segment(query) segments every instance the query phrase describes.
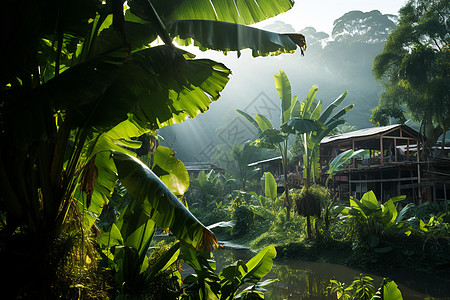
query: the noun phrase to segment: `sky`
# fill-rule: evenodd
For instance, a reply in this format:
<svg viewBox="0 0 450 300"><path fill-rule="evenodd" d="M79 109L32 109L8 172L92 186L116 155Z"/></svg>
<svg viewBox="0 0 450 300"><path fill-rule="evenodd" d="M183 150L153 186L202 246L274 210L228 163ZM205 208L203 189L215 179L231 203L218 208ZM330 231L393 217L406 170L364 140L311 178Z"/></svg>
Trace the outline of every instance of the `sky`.
<svg viewBox="0 0 450 300"><path fill-rule="evenodd" d="M347 12L353 10L359 10L365 12L377 10L384 14L398 14L398 10L408 1L404 0L296 0L293 8L287 12L265 21L258 23L257 27L262 27L275 21L279 20L292 25L297 32L307 26L312 26L318 31L323 31L331 35L333 25L333 21L337 19Z"/></svg>

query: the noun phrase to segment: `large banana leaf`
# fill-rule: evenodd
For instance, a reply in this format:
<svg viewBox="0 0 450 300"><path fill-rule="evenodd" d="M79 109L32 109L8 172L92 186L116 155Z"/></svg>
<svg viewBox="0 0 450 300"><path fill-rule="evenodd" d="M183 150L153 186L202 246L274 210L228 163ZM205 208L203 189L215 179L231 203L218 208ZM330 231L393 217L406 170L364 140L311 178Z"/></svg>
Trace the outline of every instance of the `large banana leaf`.
<svg viewBox="0 0 450 300"><path fill-rule="evenodd" d="M142 23L130 21L125 21L124 25L124 29L127 40L129 44L130 50L133 52L137 50L140 50L147 46L157 38L157 34L155 30L151 24L146 23ZM94 50L94 54L98 53L102 53L105 49L114 48L118 45L121 45L123 42L121 37L117 31L114 26L110 26L100 32L96 42L96 46Z"/></svg>
<svg viewBox="0 0 450 300"><path fill-rule="evenodd" d="M158 146L154 154L154 164L153 171L159 174L154 170L157 169L163 171L164 175L159 175L159 177L162 181L171 191L173 194L182 196L189 186L189 175L183 163L175 157L175 150L162 146Z"/></svg>
<svg viewBox="0 0 450 300"><path fill-rule="evenodd" d="M36 90L38 99L45 98L55 107L59 109L78 107L84 104L95 102L114 82L121 71L121 69L128 55L128 50L120 45L116 47L89 59L70 68L41 86Z"/></svg>
<svg viewBox="0 0 450 300"><path fill-rule="evenodd" d="M319 121L323 123L324 123L327 121L334 109L338 107L343 101L347 95L348 93L348 91L346 91L342 94L329 105L322 114L319 118Z"/></svg>
<svg viewBox="0 0 450 300"><path fill-rule="evenodd" d="M127 118L127 112L131 112L144 128L154 129L184 121L189 117L192 118L207 110L211 102L219 98L219 93L229 80L230 71L222 64L206 59L193 60L185 58L194 56L186 52L169 46L158 46L135 52L130 55L115 82L109 87L101 98L96 102L79 108L81 112L80 121L82 122L88 119L88 126L107 126L111 124L116 124Z"/></svg>
<svg viewBox="0 0 450 300"><path fill-rule="evenodd" d="M296 131L300 134L309 133L320 129L324 126L319 122L314 120L309 119L297 118L291 118L291 119L281 126L282 130L285 132L292 132Z"/></svg>
<svg viewBox="0 0 450 300"><path fill-rule="evenodd" d="M311 146L312 148L313 146L317 148L320 144L321 140L326 136L330 134L332 130L336 128L338 126L345 123L346 121L342 119L338 119L330 123L326 124L320 131L311 136L310 141L312 143Z"/></svg>
<svg viewBox="0 0 450 300"><path fill-rule="evenodd" d="M255 120L262 132L269 129L275 129L268 118L261 114L255 114Z"/></svg>
<svg viewBox="0 0 450 300"><path fill-rule="evenodd" d="M192 60L193 55L178 49L166 46L158 46L131 53L126 60L123 50L113 51L87 61L67 70L38 89L39 99L49 100L52 104L59 108L75 109L74 125L108 128L126 119L128 112L132 112L144 128L155 129L186 120L188 117L192 118L207 110L211 102L219 98L219 93L229 80L230 71L222 64L206 59Z"/></svg>
<svg viewBox="0 0 450 300"><path fill-rule="evenodd" d="M209 0L175 0L171 1L161 0L150 0L158 14L165 20L180 20L195 19L223 21L249 25L266 19L287 11L293 6L294 1L290 0L281 0L277 1L265 0ZM143 19L150 19L143 8L147 5L147 0L129 0L128 4L131 8L132 12Z"/></svg>
<svg viewBox="0 0 450 300"><path fill-rule="evenodd" d="M313 103L318 90L318 85L313 85L309 91L307 97L303 100L301 108L301 117L305 118L306 119L310 118L311 114L310 107L311 109L312 103Z"/></svg>
<svg viewBox="0 0 450 300"><path fill-rule="evenodd" d="M112 157L117 168L119 179L133 198L138 199L143 199L143 212L158 225L164 228L168 228L180 239L191 245L197 249L210 249L218 246L218 242L213 233L197 220L178 199L149 168L141 162L133 157L120 152L113 152Z"/></svg>
<svg viewBox="0 0 450 300"><path fill-rule="evenodd" d="M280 34L251 27L232 23L204 20L177 20L166 23L168 32L174 37L178 37L177 42L182 45L187 45L191 44L191 39L195 40L195 45L203 49L209 49L225 51L237 51L240 56L240 50L247 48L252 49L252 54L254 57L258 56L277 55L283 53L291 53L295 51L298 45L303 53L306 48L306 44L304 36L300 34Z"/></svg>
<svg viewBox="0 0 450 300"><path fill-rule="evenodd" d="M271 172L266 172L264 173L265 189L265 195L273 200L276 198L277 194L277 185L274 177Z"/></svg>
<svg viewBox="0 0 450 300"><path fill-rule="evenodd" d="M257 255L256 255L246 263L247 271L243 278L243 282L258 280L265 276L271 269L273 264L273 260L276 256L276 251L275 246L271 245L259 251Z"/></svg>
<svg viewBox="0 0 450 300"><path fill-rule="evenodd" d="M258 133L261 133L262 131L255 119L245 112L239 109L236 110L236 111L243 116L257 129Z"/></svg>
<svg viewBox="0 0 450 300"><path fill-rule="evenodd" d="M149 130L140 127L131 117L116 126L108 131L95 136L90 140L82 157L83 161L95 160L95 166L97 170L97 177L88 179L95 182L94 188L90 202L83 201L83 209L89 209L90 214L86 214L87 220L91 226L95 220L95 216L100 214L104 205L108 203L108 198L112 193L117 180L117 172L116 167L113 161L110 157L110 151L120 151L132 155L136 154L123 146L130 146L131 138L140 136ZM75 196L79 201L85 198L78 187ZM96 215L91 216L92 212Z"/></svg>
<svg viewBox="0 0 450 300"><path fill-rule="evenodd" d="M364 149L360 149L356 151L355 152L351 149L348 150L343 152L336 156L329 164L329 168L327 172L327 173L332 175L342 168L344 165L348 163L354 158L366 155L367 154L369 150Z"/></svg>
<svg viewBox="0 0 450 300"><path fill-rule="evenodd" d="M291 86L287 76L284 71L280 69L279 74L275 74L274 77L275 82L275 86L278 92L278 94L281 100L281 106L282 110L281 115L281 124L286 123L291 117L291 113L294 106L297 101L297 95L292 99L291 90Z"/></svg>

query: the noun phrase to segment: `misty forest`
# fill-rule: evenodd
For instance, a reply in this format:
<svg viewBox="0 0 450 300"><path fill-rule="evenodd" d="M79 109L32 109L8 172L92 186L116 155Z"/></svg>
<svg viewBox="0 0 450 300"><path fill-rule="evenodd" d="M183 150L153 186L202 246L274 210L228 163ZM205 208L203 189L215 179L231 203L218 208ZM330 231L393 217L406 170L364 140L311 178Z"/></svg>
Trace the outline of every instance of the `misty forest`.
<svg viewBox="0 0 450 300"><path fill-rule="evenodd" d="M109 0L17 1L3 3L0 88L0 264L3 270L1 299L398 299L450 299L450 144L447 132L450 127L450 0L406 0L397 14L351 10L334 20L331 34L309 27L298 30L282 18L257 24L294 8L293 0L172 0Z"/></svg>

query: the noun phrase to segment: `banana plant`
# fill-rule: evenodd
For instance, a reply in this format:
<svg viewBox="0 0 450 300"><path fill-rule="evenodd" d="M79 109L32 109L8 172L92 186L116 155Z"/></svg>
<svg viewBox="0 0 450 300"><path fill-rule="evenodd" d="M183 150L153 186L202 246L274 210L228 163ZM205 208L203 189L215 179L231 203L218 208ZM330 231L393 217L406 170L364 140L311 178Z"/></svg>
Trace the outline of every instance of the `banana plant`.
<svg viewBox="0 0 450 300"><path fill-rule="evenodd" d="M348 92L346 91L335 100L322 112L322 100L317 101L315 98L319 87L315 84L309 91L307 97L302 101L296 100L292 105L289 118L282 126L286 132L298 132L304 153L303 160L304 167L303 176L305 180L305 188L309 187L311 183L311 178L318 177L320 173L319 156L319 149L321 140L339 125L345 123L345 120L341 119L348 111L354 107L354 104L348 105L332 116L333 111L343 102ZM283 79L280 83L279 91L284 91L289 94L290 92L290 87L288 79L284 72L281 69L279 76ZM305 120L316 121L316 128L311 128L311 130L306 130L305 125Z"/></svg>
<svg viewBox="0 0 450 300"><path fill-rule="evenodd" d="M112 192L118 175L116 163L123 167L136 162L117 153L129 153L121 146L134 147L131 137L192 118L207 110L229 80L230 70L220 63L206 59L195 59L193 55L174 46L173 39L195 37L206 47L215 48L202 39L207 37L222 50L251 48L255 55L264 55L291 52L299 45L303 50L306 46L301 35L285 35L263 32L257 41L250 41L259 32L244 26L283 12L292 7L292 1L243 1L236 5L231 1L177 1L177 5L160 1L136 0L127 2L127 7L119 0L98 1L92 0L58 2L53 0L47 0L25 6L18 2L7 4L13 16L6 29L9 33L1 50L2 70L0 76L0 136L6 143L0 144L0 198L2 219L0 261L5 268L15 270L5 283L14 298L28 291L49 291L60 265L69 254L67 250L58 252L60 257L51 257L55 247L70 249L73 224L83 224L89 228ZM142 192L138 196L146 197L146 204L156 199L156 207L167 197L175 201L172 193L161 188L163 184L151 173L146 174L147 184L165 191L151 197ZM214 245L214 237L202 243L203 238L186 234L189 241L198 247ZM179 24L196 23L183 32ZM151 46L158 36L162 39L163 45ZM29 253L29 260L22 260L18 253ZM169 200L167 206L174 205L182 210L178 202ZM8 268L12 262L19 262L24 265ZM77 256L81 265L86 261L85 257ZM238 22L233 25L220 22ZM111 150L117 151L111 158ZM227 26L227 31L218 30ZM173 221L173 215L166 219ZM175 212L171 207L167 212Z"/></svg>
<svg viewBox="0 0 450 300"><path fill-rule="evenodd" d="M281 123L282 125L280 129L275 129L269 119L263 115L257 113L254 118L245 112L238 109L237 112L243 116L258 130L259 138L254 143L256 146L271 149L276 149L280 154L282 158L283 173L285 178L284 183L285 197L284 202L286 209L286 219L290 220L290 211L292 207L292 201L289 196L289 190L287 184L287 169L290 153L288 149L288 143L289 135L294 132L290 127L285 125L289 119L297 101L297 97L291 97L291 88L286 76L282 70L280 70L280 74L275 74L275 83L281 102ZM313 120L309 120L305 119L297 122L297 128L302 132L306 133L316 129L319 123Z"/></svg>

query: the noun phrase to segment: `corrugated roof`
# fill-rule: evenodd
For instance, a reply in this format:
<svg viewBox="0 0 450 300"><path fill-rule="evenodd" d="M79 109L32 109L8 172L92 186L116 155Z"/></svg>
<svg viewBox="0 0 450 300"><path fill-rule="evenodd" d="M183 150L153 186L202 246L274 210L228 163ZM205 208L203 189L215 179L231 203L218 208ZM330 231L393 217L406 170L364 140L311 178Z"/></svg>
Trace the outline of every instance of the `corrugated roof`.
<svg viewBox="0 0 450 300"><path fill-rule="evenodd" d="M260 164L269 162L277 160L281 160L282 158L283 157L280 156L276 157L260 161L259 161L252 163L251 163L246 166L250 167Z"/></svg>
<svg viewBox="0 0 450 300"><path fill-rule="evenodd" d="M321 144L326 144L332 142L344 140L359 137L369 136L381 134L391 130L397 127L403 127L408 130L415 132L416 131L408 126L399 124L394 124L396 125L392 125L379 127L368 128L354 131L341 134L332 136L329 136L322 139Z"/></svg>
<svg viewBox="0 0 450 300"><path fill-rule="evenodd" d="M216 170L223 170L225 169L221 168L214 164L205 162L185 162L184 164L187 171L210 171L211 169Z"/></svg>

